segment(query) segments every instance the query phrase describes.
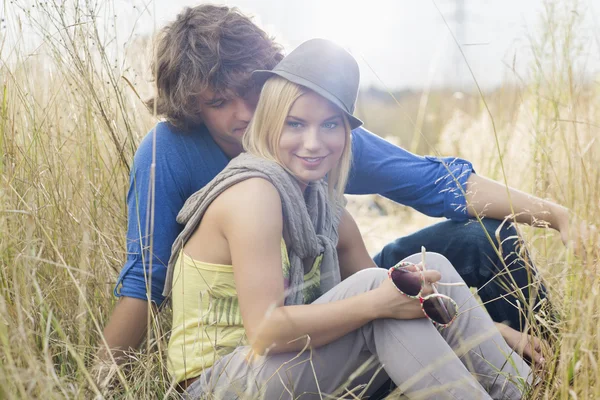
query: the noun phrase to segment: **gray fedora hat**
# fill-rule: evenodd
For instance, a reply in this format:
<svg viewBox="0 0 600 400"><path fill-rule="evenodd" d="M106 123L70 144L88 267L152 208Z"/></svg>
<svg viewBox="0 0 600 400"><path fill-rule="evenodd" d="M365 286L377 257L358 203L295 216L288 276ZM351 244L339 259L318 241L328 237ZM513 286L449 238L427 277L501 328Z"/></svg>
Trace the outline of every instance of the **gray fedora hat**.
<svg viewBox="0 0 600 400"><path fill-rule="evenodd" d="M340 108L348 117L352 130L362 125L362 121L352 115L354 110L358 92L360 77L358 64L352 55L333 42L323 39L312 39L303 43L294 50L275 66L273 70L257 70L252 73L252 77L257 83L261 84L274 75L280 76L292 82L305 87L319 94Z"/></svg>

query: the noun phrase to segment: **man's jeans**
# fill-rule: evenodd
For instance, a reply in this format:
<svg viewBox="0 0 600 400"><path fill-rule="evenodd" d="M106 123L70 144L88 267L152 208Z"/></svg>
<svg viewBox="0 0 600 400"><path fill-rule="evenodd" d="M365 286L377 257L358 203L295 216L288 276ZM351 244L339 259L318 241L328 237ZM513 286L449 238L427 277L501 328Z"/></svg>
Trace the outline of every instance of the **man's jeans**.
<svg viewBox="0 0 600 400"><path fill-rule="evenodd" d="M374 261L379 267L388 269L404 258L421 251L421 246L425 246L428 251L443 254L453 265L467 284L478 289L478 293L493 320L497 322L505 322L515 329L522 330L531 296L535 296L533 306L546 297L546 290L540 283L535 270L530 262L524 263L529 259L525 251L521 251L516 230L508 223L501 225L500 220L484 219L483 223L493 243L491 243L481 225L476 219L465 222L459 222L448 220L425 228L405 237L400 238L384 247L381 252L374 257ZM497 254L497 248L506 262L503 264ZM517 288L521 288L520 293L513 293ZM499 233L500 247L497 237Z"/></svg>

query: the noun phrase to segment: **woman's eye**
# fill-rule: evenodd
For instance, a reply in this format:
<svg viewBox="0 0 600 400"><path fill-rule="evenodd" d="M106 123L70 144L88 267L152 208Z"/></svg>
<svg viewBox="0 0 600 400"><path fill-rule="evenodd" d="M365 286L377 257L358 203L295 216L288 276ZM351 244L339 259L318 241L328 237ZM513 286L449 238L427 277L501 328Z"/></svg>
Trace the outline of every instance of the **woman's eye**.
<svg viewBox="0 0 600 400"><path fill-rule="evenodd" d="M327 129L333 129L337 127L338 125L337 123L333 122L329 122L324 124L323 123L323 127Z"/></svg>
<svg viewBox="0 0 600 400"><path fill-rule="evenodd" d="M289 121L288 120L287 125L292 128L297 128L301 127L301 124L298 122L293 121Z"/></svg>

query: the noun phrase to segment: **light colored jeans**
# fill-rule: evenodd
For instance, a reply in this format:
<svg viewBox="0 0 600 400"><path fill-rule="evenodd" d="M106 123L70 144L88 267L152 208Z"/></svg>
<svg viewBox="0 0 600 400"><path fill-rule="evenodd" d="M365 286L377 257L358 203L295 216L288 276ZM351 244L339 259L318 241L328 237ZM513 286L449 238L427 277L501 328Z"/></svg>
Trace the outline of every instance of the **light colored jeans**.
<svg viewBox="0 0 600 400"><path fill-rule="evenodd" d="M275 354L248 360L249 347L241 347L218 360L189 387L186 396L190 398L245 399L313 399L349 396L347 391L357 387L353 392L355 396L372 394L389 376L407 398L415 399L521 399L524 386L530 381L530 370L526 363L508 347L489 316L466 286L438 286L439 292L452 297L459 306L459 315L453 324L439 332L427 318L411 320L377 319L327 345L303 352ZM319 298L314 303L325 303L350 297L377 288L386 277L388 272L378 267L357 272ZM442 275L442 282L462 282L461 278L449 261L439 254L429 252L427 256L427 269L437 269ZM415 263L421 261L420 254L411 256L405 260Z"/></svg>

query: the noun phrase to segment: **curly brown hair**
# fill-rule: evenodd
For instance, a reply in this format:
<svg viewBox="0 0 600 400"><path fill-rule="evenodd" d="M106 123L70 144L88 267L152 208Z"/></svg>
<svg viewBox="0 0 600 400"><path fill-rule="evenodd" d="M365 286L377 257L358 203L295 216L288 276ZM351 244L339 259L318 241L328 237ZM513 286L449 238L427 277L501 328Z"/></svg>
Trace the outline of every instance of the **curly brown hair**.
<svg viewBox="0 0 600 400"><path fill-rule="evenodd" d="M165 116L168 121L179 128L186 129L202 123L199 113L199 94L208 88L225 97L235 94L243 96L251 84L250 75L252 71L259 69L272 69L283 57L281 47L237 8L204 4L190 8L185 8L172 23L163 28L159 34L156 44L152 68L157 90L157 95L146 103L148 107L159 115Z"/></svg>

